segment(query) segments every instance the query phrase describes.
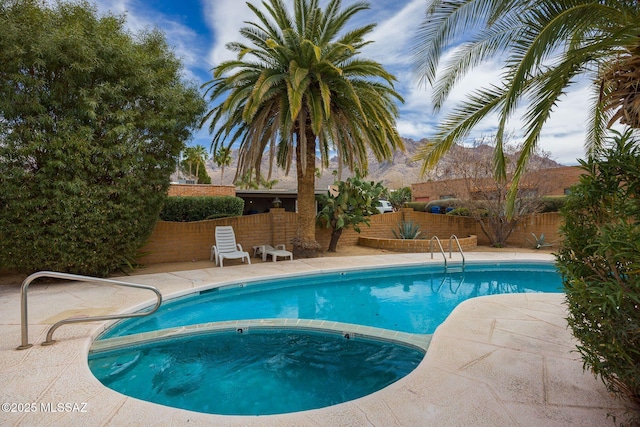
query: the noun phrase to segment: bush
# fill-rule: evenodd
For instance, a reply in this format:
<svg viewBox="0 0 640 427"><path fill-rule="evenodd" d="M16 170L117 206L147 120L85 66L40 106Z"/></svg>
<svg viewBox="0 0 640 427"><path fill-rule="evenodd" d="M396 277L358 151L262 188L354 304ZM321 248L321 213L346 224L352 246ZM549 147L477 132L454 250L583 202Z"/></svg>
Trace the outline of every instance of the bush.
<svg viewBox="0 0 640 427"><path fill-rule="evenodd" d="M410 208L417 212L426 212L426 208L427 202L407 202L403 205L407 208Z"/></svg>
<svg viewBox="0 0 640 427"><path fill-rule="evenodd" d="M54 3L25 0L0 3L0 75L0 255L0 265L25 273L46 270L102 276L133 259L152 231L168 189L170 175L175 169L177 156L207 107L197 88L181 82L181 64L169 49L161 33L147 30L138 37L127 31L123 18L112 16L98 18L95 8L84 2Z"/></svg>
<svg viewBox="0 0 640 427"><path fill-rule="evenodd" d="M441 207L441 212L445 212L447 208L454 208L459 207L461 203L459 199L453 198L448 199L434 200L428 203L425 208L426 212L430 212L432 207L437 206Z"/></svg>
<svg viewBox="0 0 640 427"><path fill-rule="evenodd" d="M184 222L190 222L227 217L238 216L242 215L244 207L244 200L240 198L231 196L205 196L201 197L168 197L160 214L160 219L165 221Z"/></svg>
<svg viewBox="0 0 640 427"><path fill-rule="evenodd" d="M640 147L628 131L623 135L617 134L612 147L599 150L591 159L581 164L586 173L573 188L561 213L565 220L560 230L564 240L557 256L557 266L562 274L569 312L568 323L579 342L578 350L582 356L585 368L600 376L610 391L627 396L640 404L640 273L640 165Z"/></svg>
<svg viewBox="0 0 640 427"><path fill-rule="evenodd" d="M541 198L542 206L540 212L542 213L559 212L566 203L567 196L544 196Z"/></svg>

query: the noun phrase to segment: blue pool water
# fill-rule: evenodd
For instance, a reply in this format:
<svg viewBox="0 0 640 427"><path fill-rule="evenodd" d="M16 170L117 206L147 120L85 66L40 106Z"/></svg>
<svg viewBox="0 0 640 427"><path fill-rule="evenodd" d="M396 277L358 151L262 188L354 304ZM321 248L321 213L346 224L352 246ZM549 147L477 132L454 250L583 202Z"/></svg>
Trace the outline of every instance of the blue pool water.
<svg viewBox="0 0 640 427"><path fill-rule="evenodd" d="M90 368L96 377L107 386L127 395L169 406L216 414L259 415L293 412L332 405L367 395L387 386L412 371L425 354L411 345L372 337L347 339L335 331L320 333L305 329L252 330L248 333L196 331L186 328L187 334L135 344L119 349L92 351L89 360ZM102 334L99 340L128 336L164 329L232 320L269 319L304 319L327 320L407 333L414 337L428 337L456 306L466 299L493 294L539 292L562 292L561 278L551 263L468 264L464 271L443 272L441 267L403 267L321 274L276 280L234 284L165 302L156 313L148 317L123 320Z"/></svg>
<svg viewBox="0 0 640 427"><path fill-rule="evenodd" d="M239 335L235 333L217 333L193 336L92 355L89 362L92 373L107 386L129 396L165 405L194 411L224 415L265 415L307 410L328 406L358 398L385 387L411 372L423 358L424 352L413 348L377 341L344 339L341 335L291 331L255 332Z"/></svg>
<svg viewBox="0 0 640 427"><path fill-rule="evenodd" d="M467 265L464 272L444 273L441 266L436 268L414 267L393 268L315 275L229 286L166 302L155 314L142 318L123 320L100 338L108 338L174 327L229 320L277 318L295 318L329 320L419 334L431 334L459 303L470 298L487 295L510 293L541 292L561 292L562 280L552 264L515 264L504 263L489 265L485 264Z"/></svg>

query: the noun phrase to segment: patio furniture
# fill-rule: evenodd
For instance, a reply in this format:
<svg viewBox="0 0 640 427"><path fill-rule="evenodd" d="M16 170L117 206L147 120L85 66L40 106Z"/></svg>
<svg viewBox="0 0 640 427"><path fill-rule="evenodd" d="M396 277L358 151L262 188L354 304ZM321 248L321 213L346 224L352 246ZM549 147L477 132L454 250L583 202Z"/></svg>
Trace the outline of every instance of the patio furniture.
<svg viewBox="0 0 640 427"><path fill-rule="evenodd" d="M254 251L254 256L261 255L263 260L263 261L267 261L268 255L271 255L273 263L277 261L277 257L289 257L290 260L293 260L293 256L292 252L285 250L286 246L284 244L280 244L275 247L268 245L261 245L253 247Z"/></svg>
<svg viewBox="0 0 640 427"><path fill-rule="evenodd" d="M242 259L243 264L245 258L250 265L251 263L249 253L243 250L240 244L236 243L235 234L232 226L216 226L215 231L215 245L212 246L210 260L215 259L216 267L218 264L223 268L223 261L225 258L230 259Z"/></svg>

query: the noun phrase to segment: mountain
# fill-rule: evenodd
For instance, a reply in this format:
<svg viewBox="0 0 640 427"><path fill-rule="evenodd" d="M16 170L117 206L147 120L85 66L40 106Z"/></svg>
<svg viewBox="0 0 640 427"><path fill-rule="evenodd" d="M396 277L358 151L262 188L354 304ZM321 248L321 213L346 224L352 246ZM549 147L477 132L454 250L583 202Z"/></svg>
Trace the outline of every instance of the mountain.
<svg viewBox="0 0 640 427"><path fill-rule="evenodd" d="M467 147L455 146L437 165L434 169L421 176L421 162L415 162L411 160L420 147L427 143L426 139L416 141L406 138L402 138L406 151L396 151L390 160L378 162L371 153L368 157L368 170L367 179L374 181L382 181L385 186L391 189L395 189L416 183L431 180L439 180L456 178L456 165L460 160L460 156L469 157L469 155L484 155L493 148L485 144L474 147ZM295 166L286 177L284 171L274 166L271 179L279 182L272 188L285 189L296 189L296 181ZM332 173L338 170L337 158L333 157L330 161L329 167L322 171L321 177L316 180L316 188L325 188L333 183L336 178ZM233 185L237 167L237 154L235 150L232 154L232 164L224 169L223 185ZM210 159L207 163L207 171L215 185L221 185L221 169ZM547 157L535 157L532 162L538 163L544 168L562 166ZM266 155L261 167L262 173L266 177L269 167ZM348 170L344 170L341 179L345 179L352 175Z"/></svg>

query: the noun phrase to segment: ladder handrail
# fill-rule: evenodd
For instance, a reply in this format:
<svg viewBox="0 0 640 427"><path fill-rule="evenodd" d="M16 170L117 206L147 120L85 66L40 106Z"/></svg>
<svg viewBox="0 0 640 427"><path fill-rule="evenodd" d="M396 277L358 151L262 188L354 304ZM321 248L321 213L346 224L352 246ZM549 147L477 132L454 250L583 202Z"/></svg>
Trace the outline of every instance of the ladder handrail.
<svg viewBox="0 0 640 427"><path fill-rule="evenodd" d="M157 300L156 304L150 311L126 314L85 317L79 318L69 318L61 320L52 325L47 333L46 340L41 345L49 345L55 342L52 338L53 333L56 329L64 324L96 321L140 317L146 316L155 312L160 306L162 302L162 295L158 289L154 286L125 282L109 279L98 278L73 274L48 271L42 271L29 275L23 282L21 288L21 324L22 344L16 349L21 350L29 348L33 345L28 342L28 321L27 300L28 288L32 281L39 278L44 277L65 279L83 282L93 282L104 283L121 286L150 290L156 294Z"/></svg>
<svg viewBox="0 0 640 427"><path fill-rule="evenodd" d="M447 261L445 253L441 244L440 240L437 236L433 236L430 240L430 244L429 246L431 254L431 259L433 259L433 244L434 238L437 243L443 256L445 269L446 271L447 265Z"/></svg>
<svg viewBox="0 0 640 427"><path fill-rule="evenodd" d="M450 253L449 254L449 258L452 258L452 242L455 241L457 245L462 258L462 265L464 269L465 263L465 258L464 253L461 247L458 237L454 234L450 236L449 243L449 249Z"/></svg>

